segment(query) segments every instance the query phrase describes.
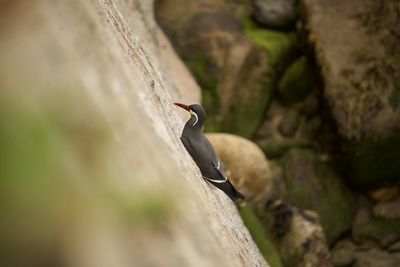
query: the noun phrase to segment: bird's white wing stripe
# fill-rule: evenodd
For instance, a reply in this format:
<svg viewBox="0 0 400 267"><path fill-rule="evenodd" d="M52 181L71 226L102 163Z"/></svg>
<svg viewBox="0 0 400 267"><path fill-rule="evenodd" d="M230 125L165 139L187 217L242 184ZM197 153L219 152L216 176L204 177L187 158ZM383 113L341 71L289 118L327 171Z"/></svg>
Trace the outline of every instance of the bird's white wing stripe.
<svg viewBox="0 0 400 267"><path fill-rule="evenodd" d="M220 161L218 161L217 168L219 171L220 169Z"/></svg>
<svg viewBox="0 0 400 267"><path fill-rule="evenodd" d="M209 181L216 183L223 183L227 181L228 180L227 177L224 177L224 180L219 180L213 179L203 176L203 178Z"/></svg>
<svg viewBox="0 0 400 267"><path fill-rule="evenodd" d="M195 126L198 122L198 115L194 112L193 111L193 115L195 115L196 119L192 126Z"/></svg>

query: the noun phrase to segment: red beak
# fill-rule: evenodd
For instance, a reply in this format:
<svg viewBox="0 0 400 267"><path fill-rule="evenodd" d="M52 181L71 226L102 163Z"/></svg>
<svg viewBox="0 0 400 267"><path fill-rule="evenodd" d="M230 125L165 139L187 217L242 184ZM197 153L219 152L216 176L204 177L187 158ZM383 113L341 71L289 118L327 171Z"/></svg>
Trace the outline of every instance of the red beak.
<svg viewBox="0 0 400 267"><path fill-rule="evenodd" d="M190 111L190 110L189 106L184 104L178 103L174 103L174 105L178 106L188 111Z"/></svg>

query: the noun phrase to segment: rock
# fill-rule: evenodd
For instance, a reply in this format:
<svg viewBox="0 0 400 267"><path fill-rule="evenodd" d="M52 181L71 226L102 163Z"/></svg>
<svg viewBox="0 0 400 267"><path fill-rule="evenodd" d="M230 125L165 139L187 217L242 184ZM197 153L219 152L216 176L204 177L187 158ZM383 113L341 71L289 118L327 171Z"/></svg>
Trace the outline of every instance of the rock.
<svg viewBox="0 0 400 267"><path fill-rule="evenodd" d="M175 51L170 42L163 31L157 27L156 36L159 47L160 60L163 64L163 69L165 73L165 78L178 90L180 97L180 102L187 103L201 103L201 90L199 86L194 78L186 66L181 60Z"/></svg>
<svg viewBox="0 0 400 267"><path fill-rule="evenodd" d="M398 241L394 243L388 247L388 251L391 252L400 252L400 241Z"/></svg>
<svg viewBox="0 0 400 267"><path fill-rule="evenodd" d="M184 266L268 266L243 223L234 204L222 193L207 185L179 139L183 125L172 103L173 99L180 98L179 91L167 76L155 35L157 29L152 12L154 1L142 0L118 1L9 1L0 8L0 156L1 165L0 193L1 199L0 266L96 266L100 267L151 266L177 267Z"/></svg>
<svg viewBox="0 0 400 267"><path fill-rule="evenodd" d="M267 52L244 35L240 21L227 3L208 0L190 1L178 0L157 1L156 14L159 22L173 43L178 52L187 64L202 88L203 104L208 114L206 125L206 131L227 131L247 137L251 137L260 124L273 92L274 72L269 63Z"/></svg>
<svg viewBox="0 0 400 267"><path fill-rule="evenodd" d="M342 137L360 139L367 135L378 137L378 132L385 133L398 126L400 110L392 107L389 100L394 91L400 79L398 75L400 70L392 60L386 61L393 55L399 52L398 42L399 36L391 34L391 30L398 31L398 24L390 16L396 16L400 4L396 1L384 2L381 7L378 2L360 0L348 2L338 2L334 0L304 0L303 7L307 13L306 21L312 43L316 48L317 59L320 63L325 84L325 96L332 106L333 115L338 125ZM345 38L335 38L338 36L345 36ZM381 31L381 29L388 29L388 31ZM333 22L336 27L331 27Z"/></svg>
<svg viewBox="0 0 400 267"><path fill-rule="evenodd" d="M257 143L267 156L270 159L274 159L282 157L290 148L309 148L313 146L312 142L297 137L297 133L295 137L283 137L279 130L282 126L285 119L285 114L290 114L293 110L296 114L298 112L289 108L284 106L277 101L273 101L266 115L263 123L258 130L256 140ZM301 124L301 116L299 120Z"/></svg>
<svg viewBox="0 0 400 267"><path fill-rule="evenodd" d="M281 157L285 155L286 152L293 148L310 148L312 147L312 143L308 141L300 139L292 138L283 138L279 139L270 139L262 140L257 143L269 159L281 158Z"/></svg>
<svg viewBox="0 0 400 267"><path fill-rule="evenodd" d="M302 210L292 205L287 201L280 200L270 201L267 205L267 211L271 214L273 223L273 231L277 237L277 243L284 266L301 267L327 267L332 266L329 259L330 258L328 246L325 237L324 232L320 225L318 216L315 212Z"/></svg>
<svg viewBox="0 0 400 267"><path fill-rule="evenodd" d="M391 219L395 219L400 220L400 197L397 197L397 198L391 201L381 202L376 204L373 209L373 213L376 217L380 218Z"/></svg>
<svg viewBox="0 0 400 267"><path fill-rule="evenodd" d="M297 16L297 12L296 8L297 0L252 0L254 7L254 15L257 21L262 24L268 27L287 28L293 26Z"/></svg>
<svg viewBox="0 0 400 267"><path fill-rule="evenodd" d="M319 92L315 92L317 93L312 93L306 97L303 101L299 103L300 105L300 109L301 113L307 116L307 117L311 117L317 115L319 115L320 102L319 97Z"/></svg>
<svg viewBox="0 0 400 267"><path fill-rule="evenodd" d="M369 196L373 199L377 201L387 201L392 199L398 195L399 195L399 189L396 185L395 187L391 186L393 187L387 187L376 189L372 191L369 192Z"/></svg>
<svg viewBox="0 0 400 267"><path fill-rule="evenodd" d="M324 81L324 96L327 101L340 135L344 139L350 141L343 144L347 156L346 160L349 164L349 181L354 187L362 189L369 189L374 187L400 183L400 167L399 163L400 147L400 100L399 96L400 70L395 58L400 52L399 42L400 42L399 31L398 22L395 18L400 7L400 1L369 1L303 0L302 4L308 29L310 42L314 45L317 59L321 68Z"/></svg>
<svg viewBox="0 0 400 267"><path fill-rule="evenodd" d="M249 230L264 257L272 267L283 267L280 257L279 253L273 241L271 234L267 228L256 215L254 211L248 206L240 207L239 211L244 222L246 226Z"/></svg>
<svg viewBox="0 0 400 267"><path fill-rule="evenodd" d="M349 239L345 239L338 242L336 243L331 252L331 256L332 262L335 267L343 267L352 266L352 264L355 260L356 245Z"/></svg>
<svg viewBox="0 0 400 267"><path fill-rule="evenodd" d="M398 185L400 182L400 165L398 165L400 152L400 131L394 133L385 139L365 138L364 140L357 142L343 142L342 145L344 154L343 157L348 166L348 175L349 183L355 187L364 190L383 186Z"/></svg>
<svg viewBox="0 0 400 267"><path fill-rule="evenodd" d="M287 198L300 207L314 210L318 213L329 244L336 240L341 234L350 229L354 210L351 195L343 184L338 176L327 164L320 161L312 151L303 149L293 149L283 158L284 177L287 190ZM335 220L332 219L332 214L335 214Z"/></svg>
<svg viewBox="0 0 400 267"><path fill-rule="evenodd" d="M300 116L299 112L293 109L291 109L284 115L280 123L279 127L279 131L283 136L288 137L292 137L295 135L299 125Z"/></svg>
<svg viewBox="0 0 400 267"><path fill-rule="evenodd" d="M258 141L273 140L281 139L281 135L278 130L279 126L284 114L287 112L287 108L277 101L272 101L270 107L269 107L263 122L259 129L258 129L256 137Z"/></svg>
<svg viewBox="0 0 400 267"><path fill-rule="evenodd" d="M385 251L375 248L370 250L364 251L360 251L356 253L356 260L353 266L354 267L372 267L377 266L392 267L396 267L400 266L400 254L394 255L396 254L390 254Z"/></svg>
<svg viewBox="0 0 400 267"><path fill-rule="evenodd" d="M353 222L352 231L352 235L353 239L357 242L361 242L364 240L370 240L375 242L379 244L383 248L387 247L396 241L400 239L400 225L399 220L393 219L389 219L375 218L372 213L371 209L370 204L362 204L357 211L356 215Z"/></svg>
<svg viewBox="0 0 400 267"><path fill-rule="evenodd" d="M271 173L268 162L263 153L257 146L256 144L242 137L229 134L217 133L207 133L206 135L223 163L227 175L238 188L238 190L248 198L252 198L259 197L267 192L272 193L274 182Z"/></svg>
<svg viewBox="0 0 400 267"><path fill-rule="evenodd" d="M323 140L324 134L323 136L323 131L321 131L322 126L322 122L320 116L316 116L308 119L303 119L301 125L299 132L299 138L306 140L313 141L317 140L319 137L319 140Z"/></svg>
<svg viewBox="0 0 400 267"><path fill-rule="evenodd" d="M286 70L283 75L279 83L278 87L278 91L280 96L284 102L290 103L299 101L306 97L313 89L313 82L312 82L315 78L310 66L308 60L304 55L302 57L293 62Z"/></svg>
<svg viewBox="0 0 400 267"><path fill-rule="evenodd" d="M245 32L246 36L262 47L267 51L268 55L268 61L277 72L282 72L287 65L291 63L298 53L298 48L296 44L296 40L293 34L267 29L257 27L257 26L250 22L246 21L244 24Z"/></svg>

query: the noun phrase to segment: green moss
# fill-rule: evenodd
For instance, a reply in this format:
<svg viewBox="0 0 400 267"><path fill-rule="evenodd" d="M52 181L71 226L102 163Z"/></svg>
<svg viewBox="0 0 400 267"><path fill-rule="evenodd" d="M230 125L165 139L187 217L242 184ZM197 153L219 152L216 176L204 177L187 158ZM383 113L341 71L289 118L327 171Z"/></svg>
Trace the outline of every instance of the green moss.
<svg viewBox="0 0 400 267"><path fill-rule="evenodd" d="M301 100L311 92L313 88L313 81L314 77L312 69L308 61L307 57L302 56L291 64L286 70L283 75L279 83L278 88L279 94L284 102L295 102Z"/></svg>
<svg viewBox="0 0 400 267"><path fill-rule="evenodd" d="M191 69L197 80L202 88L203 89L211 91L215 91L217 84L216 78L214 76L212 72L211 74L210 67L210 60L204 55L197 55L194 59L190 60L189 64Z"/></svg>
<svg viewBox="0 0 400 267"><path fill-rule="evenodd" d="M219 131L221 127L221 121L218 120L217 114L220 106L218 93L217 90L217 79L215 76L216 74L211 72L211 64L209 58L201 54L194 57L193 59L187 60L189 67L200 86L202 90L202 104L207 112L207 119L205 123L205 127L206 131Z"/></svg>
<svg viewBox="0 0 400 267"><path fill-rule="evenodd" d="M265 112L267 109L271 100L275 88L273 79L270 75L264 74L260 92L253 94L250 93L251 96L241 100L235 107L230 116L232 120L227 120L225 127L228 131L242 136L247 138L251 138L254 134L262 122L264 118ZM246 90L250 90L252 88L245 88ZM257 84L253 84L253 86L257 86Z"/></svg>
<svg viewBox="0 0 400 267"><path fill-rule="evenodd" d="M315 154L308 150L301 149L296 149L289 152L284 159L284 178L287 190L287 197L294 203L300 207L315 210L319 214L321 224L330 243L336 240L341 234L350 229L354 212L353 202L350 194L332 168L325 163L320 161ZM336 218L332 221L332 214Z"/></svg>
<svg viewBox="0 0 400 267"><path fill-rule="evenodd" d="M356 236L365 238L373 240L377 242L382 246L387 246L392 242L400 237L400 224L398 220L392 219L373 219L369 221L362 224L356 225L356 227L353 227L353 234Z"/></svg>
<svg viewBox="0 0 400 267"><path fill-rule="evenodd" d="M292 148L309 148L313 145L312 144L311 142L299 139L291 138L284 138L286 139L278 140L271 140L271 139L259 142L257 143L269 159L273 159L282 157L284 154Z"/></svg>
<svg viewBox="0 0 400 267"><path fill-rule="evenodd" d="M279 70L285 67L293 58L297 52L297 50L294 38L290 35L282 32L260 28L256 27L251 21L245 21L243 24L246 36L262 47L266 50L269 56L269 61L271 65Z"/></svg>
<svg viewBox="0 0 400 267"><path fill-rule="evenodd" d="M281 267L283 266L280 259L279 254L277 250L273 244L269 233L267 229L263 225L251 209L250 207L246 206L239 209L240 214L245 224L262 254L268 263L272 267Z"/></svg>
<svg viewBox="0 0 400 267"><path fill-rule="evenodd" d="M354 187L361 189L365 189L378 186L396 184L400 184L400 130L398 130L384 140L374 140L369 138L355 144L345 143L343 145L346 157L346 161L349 165L348 168L349 174L347 178Z"/></svg>

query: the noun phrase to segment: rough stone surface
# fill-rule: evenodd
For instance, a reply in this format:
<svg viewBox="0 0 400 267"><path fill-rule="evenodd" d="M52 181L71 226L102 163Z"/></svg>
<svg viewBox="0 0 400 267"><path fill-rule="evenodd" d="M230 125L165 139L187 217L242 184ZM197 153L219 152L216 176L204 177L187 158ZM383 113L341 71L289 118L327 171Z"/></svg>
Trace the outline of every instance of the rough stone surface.
<svg viewBox="0 0 400 267"><path fill-rule="evenodd" d="M179 140L183 124L171 102L180 96L173 79L163 79L175 70L162 61L156 39L158 29L152 15L153 1L79 1L43 1L6 1L0 10L0 145L1 172L0 187L2 217L0 233L1 266L202 266L267 266L244 225L233 203L222 193L205 182Z"/></svg>
<svg viewBox="0 0 400 267"><path fill-rule="evenodd" d="M356 142L344 144L350 159L346 159L350 166L349 181L356 187L365 188L394 183L400 184L400 167L398 163L400 159L400 66L397 59L400 52L400 40L398 16L400 5L399 1L384 1L362 0L351 1L321 0L303 0L302 4L309 33L309 40L315 47L317 59L321 67L325 86L324 94L340 134L345 139Z"/></svg>
<svg viewBox="0 0 400 267"><path fill-rule="evenodd" d="M293 26L297 16L297 12L296 8L297 4L297 0L252 0L254 7L254 14L256 19L259 23L263 24L268 27L286 28L292 26Z"/></svg>
<svg viewBox="0 0 400 267"><path fill-rule="evenodd" d="M287 197L298 206L316 211L319 215L322 226L330 243L336 240L339 236L350 228L354 211L350 194L340 180L340 179L328 165L317 158L315 154L309 150L301 149L293 149L284 157L284 175L287 191ZM332 220L332 214L335 214L335 220Z"/></svg>
<svg viewBox="0 0 400 267"><path fill-rule="evenodd" d="M398 89L400 68L388 58L399 52L398 41L398 35L391 34L389 30L398 31L397 22L389 17L398 13L399 7L398 1L371 1L367 0L345 1L303 0L303 5L306 10L308 26L311 34L310 38L316 49L317 56L322 68L322 72L325 82L325 95L330 105L341 134L347 138L360 138L367 135L385 134L400 123L400 109L390 103L390 98ZM347 38L337 38L343 35ZM381 31L386 28L389 31Z"/></svg>
<svg viewBox="0 0 400 267"><path fill-rule="evenodd" d="M217 133L207 133L207 137L215 148L216 152L222 161L227 175L237 187L241 193L245 195L246 198L253 198L257 196L261 197L274 191L273 187L274 183L269 166L268 162L264 154L256 144L242 137L229 134Z"/></svg>

